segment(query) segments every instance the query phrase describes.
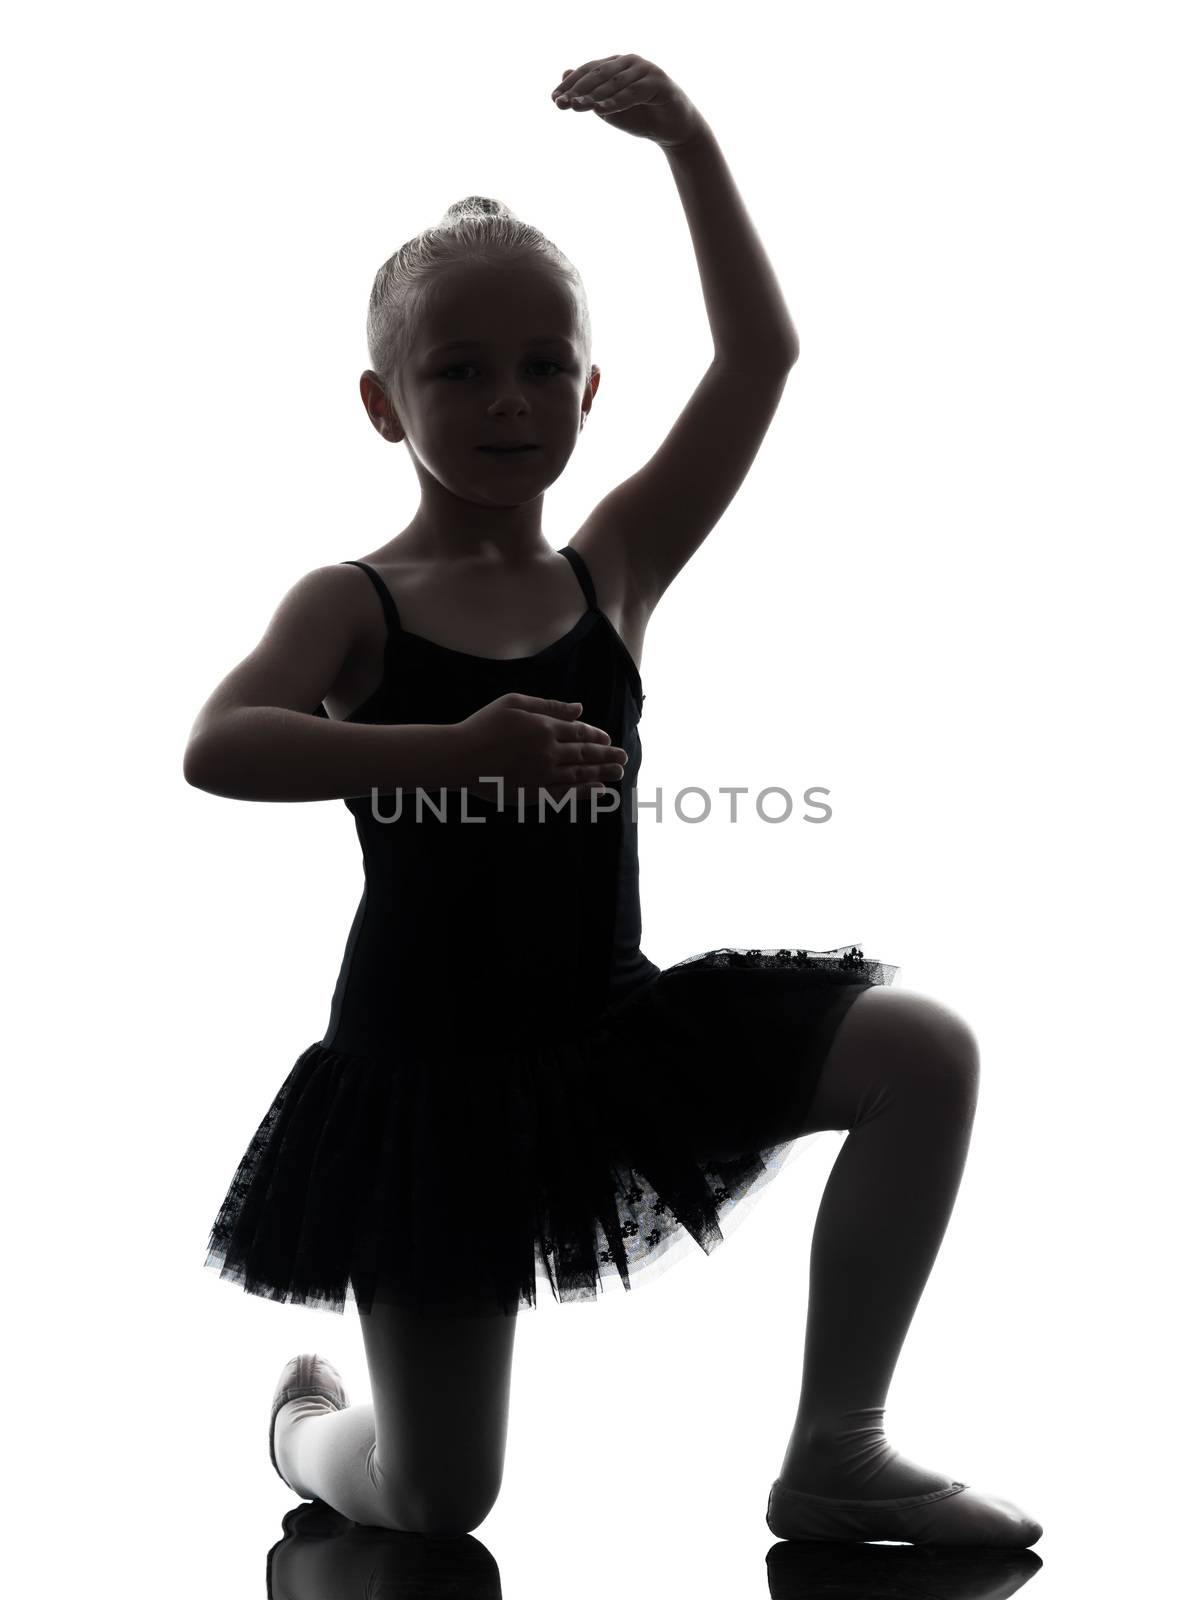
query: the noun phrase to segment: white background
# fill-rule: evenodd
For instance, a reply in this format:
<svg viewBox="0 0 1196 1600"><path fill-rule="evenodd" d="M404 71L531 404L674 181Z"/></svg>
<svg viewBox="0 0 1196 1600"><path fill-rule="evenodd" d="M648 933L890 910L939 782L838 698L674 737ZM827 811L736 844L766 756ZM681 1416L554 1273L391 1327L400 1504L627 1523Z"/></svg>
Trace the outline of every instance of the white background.
<svg viewBox="0 0 1196 1600"><path fill-rule="evenodd" d="M1187 777L1193 360L1189 7L1036 3L548 7L56 6L7 23L4 277L9 1000L5 1186L13 1370L5 1399L27 1559L102 1564L126 1593L253 1594L290 1496L266 1459L268 1402L286 1357L319 1349L369 1398L357 1320L250 1298L201 1267L209 1227L237 1160L297 1053L321 1033L361 877L351 819L341 804L237 804L188 787L180 763L193 716L304 571L366 552L403 528L418 500L407 451L383 447L359 402L367 297L377 266L459 197L489 193L543 229L580 268L589 296L602 385L574 459L544 500L544 537L555 548L664 438L712 354L697 269L668 163L655 147L550 102L564 67L634 49L674 76L712 125L782 284L803 351L746 485L654 614L645 647L642 786L829 787L831 823L640 820L644 950L662 966L713 945L859 945L968 1019L982 1044L981 1104L958 1205L889 1393L889 1438L915 1460L1017 1501L1045 1524L1036 1594L1113 1594L1167 1572L1190 1496L1186 1196L1179 1177L1192 1105ZM765 1504L798 1402L809 1232L841 1134L810 1139L733 1239L631 1293L521 1315L503 1497L479 1531L510 1594L597 1593L765 1593Z"/></svg>

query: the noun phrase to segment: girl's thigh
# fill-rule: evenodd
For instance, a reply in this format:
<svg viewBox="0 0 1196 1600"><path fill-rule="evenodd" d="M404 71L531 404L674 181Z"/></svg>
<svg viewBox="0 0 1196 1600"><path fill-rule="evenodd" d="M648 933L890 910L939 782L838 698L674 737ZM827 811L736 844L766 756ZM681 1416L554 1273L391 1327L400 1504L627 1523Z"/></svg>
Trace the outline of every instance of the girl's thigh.
<svg viewBox="0 0 1196 1600"><path fill-rule="evenodd" d="M421 1521L481 1522L498 1498L505 1456L516 1315L468 1316L434 1315L376 1303L369 1313L359 1311L374 1406L376 1436L375 1463L390 1500Z"/></svg>
<svg viewBox="0 0 1196 1600"><path fill-rule="evenodd" d="M742 1119L719 1117L716 1106L703 1105L692 1139L698 1154L705 1159L728 1160L819 1131L850 1131L893 1102L941 1101L945 1108L974 1097L978 1053L968 1025L947 1007L925 995L878 985L858 992L836 1025L811 1088L809 1070L799 1066L796 1044L791 1072L782 1059L768 1067L769 1082L746 1127L737 1126Z"/></svg>

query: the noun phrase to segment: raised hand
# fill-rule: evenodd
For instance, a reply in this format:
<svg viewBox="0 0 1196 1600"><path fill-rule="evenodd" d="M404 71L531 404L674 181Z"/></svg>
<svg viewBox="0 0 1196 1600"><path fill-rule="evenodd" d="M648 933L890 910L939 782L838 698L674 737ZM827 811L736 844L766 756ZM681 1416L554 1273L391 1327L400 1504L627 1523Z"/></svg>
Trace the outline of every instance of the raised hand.
<svg viewBox="0 0 1196 1600"><path fill-rule="evenodd" d="M603 121L637 137L646 138L665 148L681 145L701 129L704 120L681 88L658 66L639 55L625 54L590 61L575 69L566 69L551 97L559 108L595 112Z"/></svg>

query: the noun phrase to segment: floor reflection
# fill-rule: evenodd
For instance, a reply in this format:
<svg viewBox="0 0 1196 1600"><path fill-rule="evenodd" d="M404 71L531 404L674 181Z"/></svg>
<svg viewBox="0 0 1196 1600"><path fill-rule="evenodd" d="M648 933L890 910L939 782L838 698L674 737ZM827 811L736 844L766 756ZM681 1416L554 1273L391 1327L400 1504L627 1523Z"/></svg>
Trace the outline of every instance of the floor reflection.
<svg viewBox="0 0 1196 1600"><path fill-rule="evenodd" d="M352 1522L321 1502L315 1500L290 1509L282 1519L283 1537L268 1551L266 1579L267 1600L381 1600L382 1596L420 1600L496 1600L502 1595L499 1568L488 1548L473 1535L442 1537L393 1531Z"/></svg>
<svg viewBox="0 0 1196 1600"><path fill-rule="evenodd" d="M267 1600L378 1600L384 1595L421 1600L495 1600L502 1594L499 1568L489 1549L473 1535L442 1537L397 1533L352 1522L317 1500L291 1508L282 1519L283 1537L267 1552ZM1031 1550L963 1549L893 1544L843 1544L778 1541L768 1550L765 1563L769 1600L976 1600L1001 1600L1016 1593L1044 1564Z"/></svg>
<svg viewBox="0 0 1196 1600"><path fill-rule="evenodd" d="M842 1544L780 1541L769 1550L766 1559L770 1600L829 1600L832 1595L838 1600L1001 1600L1016 1593L1044 1564L1031 1550L971 1549L875 1543Z"/></svg>

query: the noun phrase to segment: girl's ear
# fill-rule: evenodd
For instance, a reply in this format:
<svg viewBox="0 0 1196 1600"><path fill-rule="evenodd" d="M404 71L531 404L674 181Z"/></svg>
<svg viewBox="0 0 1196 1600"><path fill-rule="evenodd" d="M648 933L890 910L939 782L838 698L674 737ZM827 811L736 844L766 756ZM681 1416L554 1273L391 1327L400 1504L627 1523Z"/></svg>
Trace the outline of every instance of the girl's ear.
<svg viewBox="0 0 1196 1600"><path fill-rule="evenodd" d="M371 422L383 437L390 440L402 438L402 430L392 418L389 401L383 383L372 370L366 370L359 379L359 391Z"/></svg>

